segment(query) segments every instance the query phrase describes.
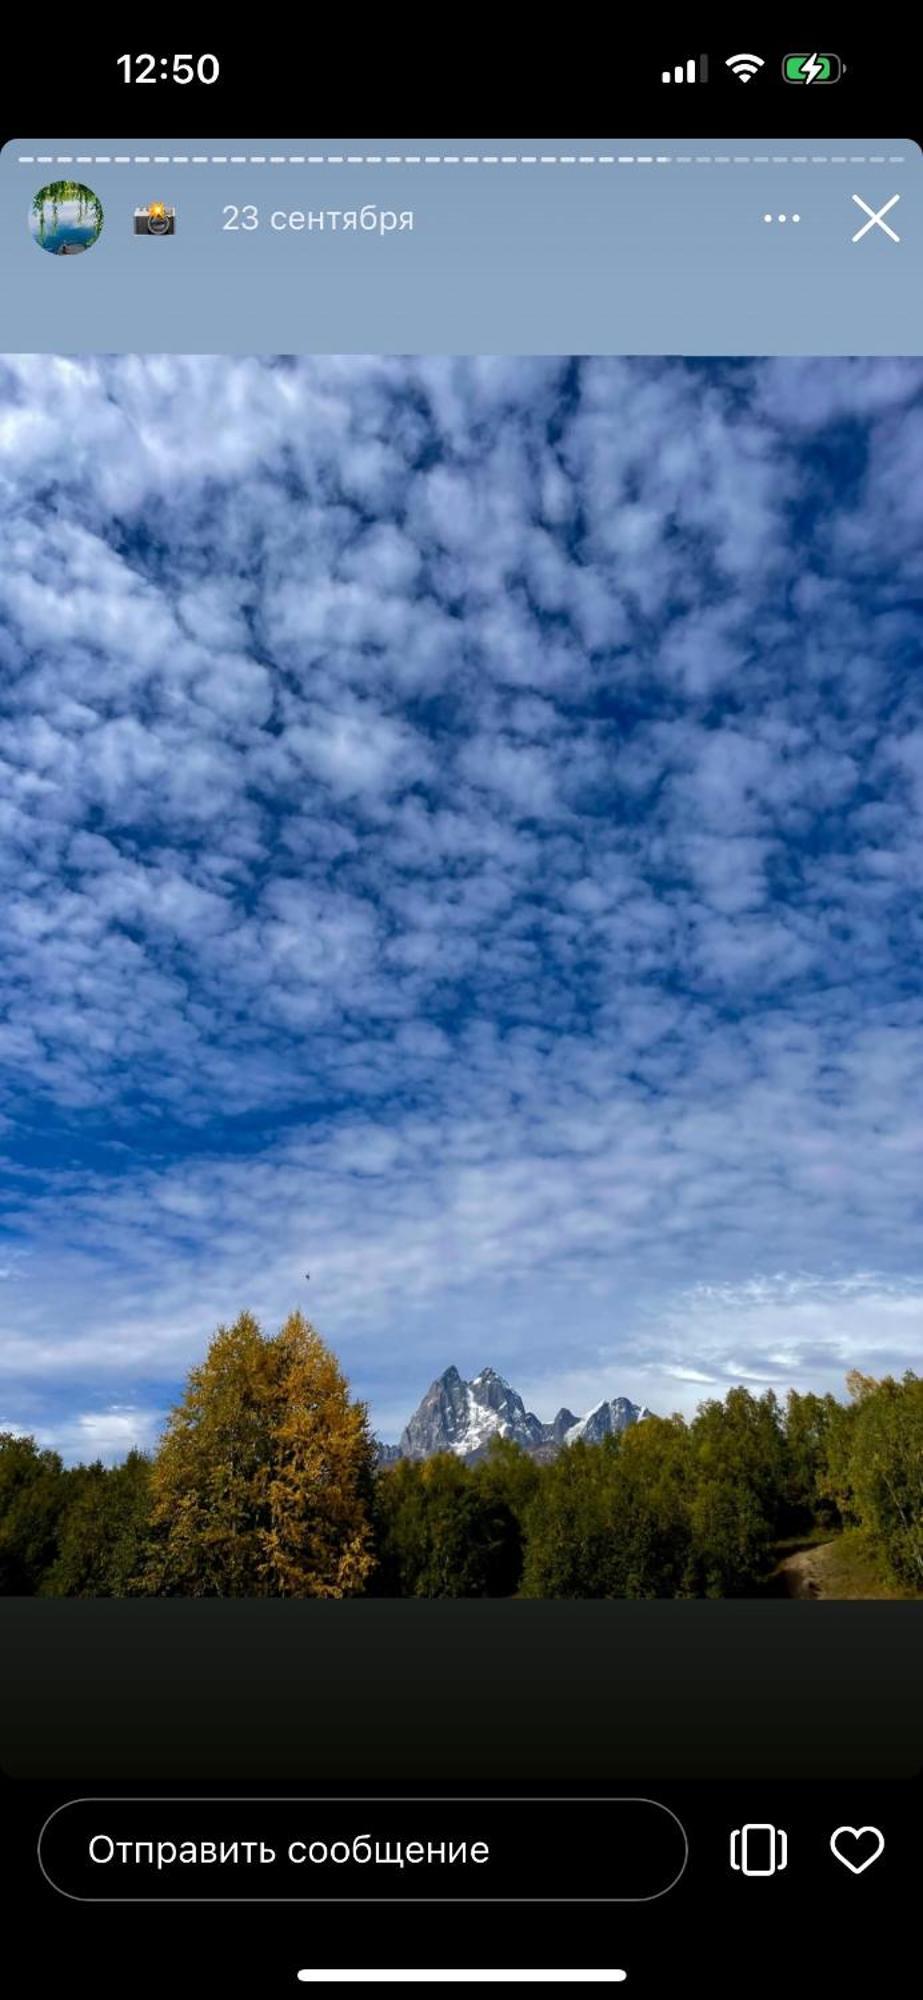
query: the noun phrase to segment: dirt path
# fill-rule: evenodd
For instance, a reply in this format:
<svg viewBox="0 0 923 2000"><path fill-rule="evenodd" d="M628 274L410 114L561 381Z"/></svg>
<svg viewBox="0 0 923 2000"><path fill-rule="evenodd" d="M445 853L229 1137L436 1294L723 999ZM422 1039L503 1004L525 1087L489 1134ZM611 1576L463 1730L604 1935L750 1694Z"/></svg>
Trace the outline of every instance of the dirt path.
<svg viewBox="0 0 923 2000"><path fill-rule="evenodd" d="M834 1543L816 1545L788 1556L779 1564L776 1574L782 1596L798 1599L821 1599L827 1594L825 1587L826 1558Z"/></svg>

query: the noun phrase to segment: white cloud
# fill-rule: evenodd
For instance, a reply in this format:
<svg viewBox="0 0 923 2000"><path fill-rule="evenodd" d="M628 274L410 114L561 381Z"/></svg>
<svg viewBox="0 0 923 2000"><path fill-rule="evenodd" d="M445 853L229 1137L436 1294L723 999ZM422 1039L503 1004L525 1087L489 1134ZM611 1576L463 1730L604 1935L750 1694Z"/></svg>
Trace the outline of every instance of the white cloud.
<svg viewBox="0 0 923 2000"><path fill-rule="evenodd" d="M621 1391L663 1407L728 1379L836 1379L852 1361L913 1358L923 1123L919 597L923 455L916 362L739 363L177 358L10 359L0 362L0 682L5 726L0 778L0 1086L12 1241L0 1357L8 1410L78 1450L162 1409L216 1322L250 1303L272 1321L305 1296L378 1414L407 1408L445 1364L502 1366L545 1413ZM765 1269L811 1273L801 1291L748 1292Z"/></svg>
<svg viewBox="0 0 923 2000"><path fill-rule="evenodd" d="M111 1407L95 1411L79 1413L63 1422L40 1430L37 1441L42 1445L58 1450L66 1462L86 1463L101 1460L105 1463L119 1462L132 1449L149 1451L162 1427L165 1411L153 1409Z"/></svg>

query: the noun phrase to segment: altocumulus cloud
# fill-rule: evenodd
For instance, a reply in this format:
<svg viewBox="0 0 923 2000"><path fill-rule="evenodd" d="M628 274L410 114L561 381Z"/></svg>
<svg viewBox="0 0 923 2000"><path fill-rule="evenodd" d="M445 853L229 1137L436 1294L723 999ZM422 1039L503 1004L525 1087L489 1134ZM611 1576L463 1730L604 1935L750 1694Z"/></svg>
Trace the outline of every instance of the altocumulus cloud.
<svg viewBox="0 0 923 2000"><path fill-rule="evenodd" d="M543 1414L621 1391L687 1409L733 1380L839 1388L849 1365L899 1369L921 1362L923 730L923 370L918 363L168 358L0 362L2 885L0 1078L5 1180L0 1419L84 1457L146 1442L215 1324L248 1304L270 1321L306 1301L388 1434L447 1361L504 1368Z"/></svg>

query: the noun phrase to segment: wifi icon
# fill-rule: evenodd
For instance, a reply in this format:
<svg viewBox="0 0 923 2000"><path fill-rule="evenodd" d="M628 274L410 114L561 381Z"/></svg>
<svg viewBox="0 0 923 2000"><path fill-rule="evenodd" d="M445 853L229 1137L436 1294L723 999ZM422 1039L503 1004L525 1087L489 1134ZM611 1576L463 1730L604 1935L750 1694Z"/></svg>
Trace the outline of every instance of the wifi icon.
<svg viewBox="0 0 923 2000"><path fill-rule="evenodd" d="M756 55L748 53L742 53L726 59L726 65L742 83L748 82L764 65L764 59Z"/></svg>

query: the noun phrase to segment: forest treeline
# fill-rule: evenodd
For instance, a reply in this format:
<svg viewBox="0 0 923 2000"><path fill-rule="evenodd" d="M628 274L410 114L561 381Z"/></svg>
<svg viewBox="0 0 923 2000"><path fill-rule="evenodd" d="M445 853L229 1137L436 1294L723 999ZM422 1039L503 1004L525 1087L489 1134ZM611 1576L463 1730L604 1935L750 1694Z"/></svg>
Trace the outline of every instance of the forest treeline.
<svg viewBox="0 0 923 2000"><path fill-rule="evenodd" d="M0 1434L0 1593L43 1596L416 1597L634 1598L743 1596L764 1589L781 1539L858 1529L883 1578L923 1592L923 1379L848 1377L849 1401L792 1391L783 1405L770 1390L757 1397L741 1386L702 1404L693 1419L651 1417L598 1445L574 1444L544 1464L502 1439L473 1467L448 1454L380 1467L364 1404L353 1399L335 1356L300 1312L271 1337L248 1312L218 1331L201 1366L196 1367L152 1457L133 1450L120 1465L64 1466L58 1454L21 1435Z"/></svg>

